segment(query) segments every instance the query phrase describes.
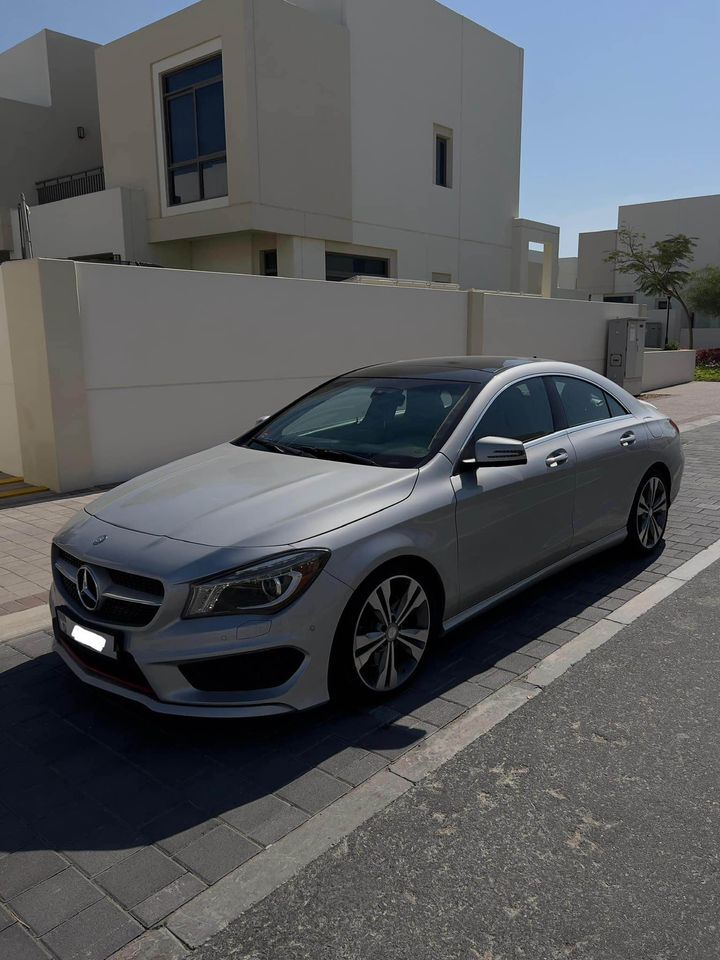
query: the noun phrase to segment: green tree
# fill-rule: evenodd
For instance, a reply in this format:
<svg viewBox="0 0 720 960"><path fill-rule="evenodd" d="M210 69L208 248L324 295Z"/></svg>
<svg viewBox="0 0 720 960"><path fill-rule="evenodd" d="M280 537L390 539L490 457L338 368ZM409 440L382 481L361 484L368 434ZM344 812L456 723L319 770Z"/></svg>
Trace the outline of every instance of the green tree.
<svg viewBox="0 0 720 960"><path fill-rule="evenodd" d="M688 320L690 343L692 349L694 340L694 322L693 315L685 297L685 289L692 276L690 268L697 243L695 239L683 234L674 235L648 245L644 235L623 227L618 231L618 248L606 256L606 262L613 263L618 272L633 276L639 290L648 296L673 298L682 306Z"/></svg>
<svg viewBox="0 0 720 960"><path fill-rule="evenodd" d="M695 310L713 317L720 317L720 268L713 266L708 266L692 274L687 290L687 300Z"/></svg>

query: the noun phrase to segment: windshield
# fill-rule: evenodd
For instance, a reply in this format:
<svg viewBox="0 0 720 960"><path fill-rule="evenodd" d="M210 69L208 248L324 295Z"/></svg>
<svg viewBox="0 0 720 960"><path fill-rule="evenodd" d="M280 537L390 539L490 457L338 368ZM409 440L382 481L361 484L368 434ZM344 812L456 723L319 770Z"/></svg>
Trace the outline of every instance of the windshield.
<svg viewBox="0 0 720 960"><path fill-rule="evenodd" d="M388 467L416 467L430 459L445 441L480 389L480 384L425 379L343 378L327 384L268 421L238 442L251 448L301 456L309 456Z"/></svg>

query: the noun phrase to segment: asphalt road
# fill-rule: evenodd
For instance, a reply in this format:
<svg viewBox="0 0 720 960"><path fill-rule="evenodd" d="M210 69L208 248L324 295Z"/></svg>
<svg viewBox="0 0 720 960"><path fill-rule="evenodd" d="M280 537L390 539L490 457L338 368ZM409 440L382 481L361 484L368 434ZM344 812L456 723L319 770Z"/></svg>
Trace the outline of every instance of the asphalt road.
<svg viewBox="0 0 720 960"><path fill-rule="evenodd" d="M507 960L511 958L593 960L711 960L720 954L720 565L709 569L582 662L533 701L463 753L194 954L194 960L345 960Z"/></svg>

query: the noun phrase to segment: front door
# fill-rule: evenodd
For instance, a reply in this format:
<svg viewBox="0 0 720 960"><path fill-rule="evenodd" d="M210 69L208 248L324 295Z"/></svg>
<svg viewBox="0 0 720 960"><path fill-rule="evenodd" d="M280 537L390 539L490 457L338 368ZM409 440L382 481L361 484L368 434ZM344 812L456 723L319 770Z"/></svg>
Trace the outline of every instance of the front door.
<svg viewBox="0 0 720 960"><path fill-rule="evenodd" d="M537 572L570 552L573 538L572 524L576 455L566 432L558 432L542 377L533 377L511 385L496 398L479 423L467 448L468 457L477 439L487 436L505 437L526 443L527 461L525 465L460 468L453 480L456 497L456 521L459 560L460 606L466 609Z"/></svg>

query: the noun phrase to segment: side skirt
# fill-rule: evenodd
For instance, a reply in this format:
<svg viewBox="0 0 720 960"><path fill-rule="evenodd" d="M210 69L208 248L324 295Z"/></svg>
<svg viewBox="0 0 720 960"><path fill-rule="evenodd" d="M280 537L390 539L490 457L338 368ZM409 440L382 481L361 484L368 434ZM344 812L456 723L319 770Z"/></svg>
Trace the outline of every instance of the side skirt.
<svg viewBox="0 0 720 960"><path fill-rule="evenodd" d="M478 603L443 623L443 632L448 632L454 629L469 619L497 605L541 580L551 576L565 568L591 556L604 551L624 541L627 537L627 529L623 529L573 553L525 579Z"/></svg>

